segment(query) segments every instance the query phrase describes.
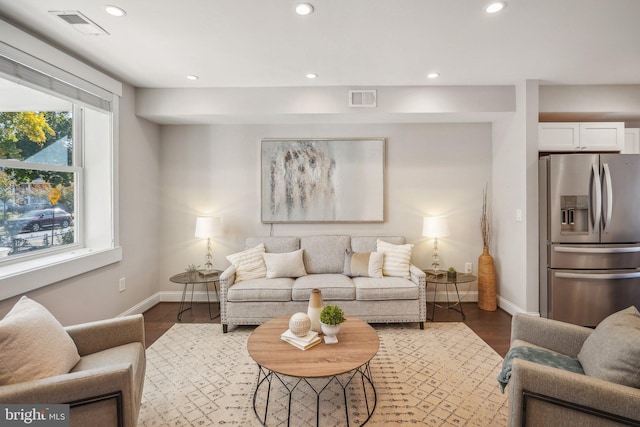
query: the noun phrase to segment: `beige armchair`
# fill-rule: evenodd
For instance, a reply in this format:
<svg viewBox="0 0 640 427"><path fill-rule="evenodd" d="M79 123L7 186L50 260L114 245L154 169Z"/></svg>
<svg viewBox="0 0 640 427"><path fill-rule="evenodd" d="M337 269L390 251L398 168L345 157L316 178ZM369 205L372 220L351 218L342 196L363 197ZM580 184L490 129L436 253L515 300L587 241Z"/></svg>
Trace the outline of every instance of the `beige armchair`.
<svg viewBox="0 0 640 427"><path fill-rule="evenodd" d="M144 335L144 322L142 314L123 317L72 326L65 328L75 343L81 358L70 373L21 383L0 386L0 402L37 404L44 403L59 403L70 404L70 426L113 426L136 427L140 406L146 366Z"/></svg>
<svg viewBox="0 0 640 427"><path fill-rule="evenodd" d="M575 426L588 427L593 426L640 425L640 389L613 383L596 378L550 367L520 359L514 359L509 383L506 388L509 402L509 426ZM539 347L576 358L584 342L594 330L549 319L517 314L512 319L511 347L522 346Z"/></svg>

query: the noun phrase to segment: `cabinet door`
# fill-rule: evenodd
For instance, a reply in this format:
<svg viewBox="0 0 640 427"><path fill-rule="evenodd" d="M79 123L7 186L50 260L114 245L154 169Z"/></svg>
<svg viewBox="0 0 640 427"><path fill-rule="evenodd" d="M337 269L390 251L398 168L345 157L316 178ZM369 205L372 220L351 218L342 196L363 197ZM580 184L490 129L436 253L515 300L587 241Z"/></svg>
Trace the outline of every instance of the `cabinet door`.
<svg viewBox="0 0 640 427"><path fill-rule="evenodd" d="M587 151L612 151L617 152L621 151L624 145L624 123L620 122L582 122L580 125L580 149Z"/></svg>
<svg viewBox="0 0 640 427"><path fill-rule="evenodd" d="M550 152L559 151L564 152L575 151L579 149L579 129L580 131L579 123L539 123L539 151Z"/></svg>
<svg viewBox="0 0 640 427"><path fill-rule="evenodd" d="M640 128L625 128L625 140L623 150L620 152L623 154L640 154Z"/></svg>

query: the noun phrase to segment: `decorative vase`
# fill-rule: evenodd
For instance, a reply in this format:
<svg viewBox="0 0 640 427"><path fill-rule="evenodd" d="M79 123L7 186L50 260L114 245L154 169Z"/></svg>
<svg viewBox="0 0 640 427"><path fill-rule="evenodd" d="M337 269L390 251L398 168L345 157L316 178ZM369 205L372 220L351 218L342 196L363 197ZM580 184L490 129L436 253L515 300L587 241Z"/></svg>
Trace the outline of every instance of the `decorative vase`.
<svg viewBox="0 0 640 427"><path fill-rule="evenodd" d="M310 330L311 326L311 321L308 315L302 312L298 312L291 316L289 323L289 328L292 333L297 336L302 337L306 336Z"/></svg>
<svg viewBox="0 0 640 427"><path fill-rule="evenodd" d="M449 271L448 270L447 275L448 280L453 281L455 281L457 277L457 272L453 272Z"/></svg>
<svg viewBox="0 0 640 427"><path fill-rule="evenodd" d="M320 319L320 313L322 309L322 297L320 289L313 289L310 294L309 303L307 314L310 319L311 325L311 330L319 333L321 332Z"/></svg>
<svg viewBox="0 0 640 427"><path fill-rule="evenodd" d="M338 342L336 335L339 333L340 328L340 324L334 325L328 325L321 322L321 329L325 336L324 338L325 344L334 344Z"/></svg>
<svg viewBox="0 0 640 427"><path fill-rule="evenodd" d="M481 310L490 311L494 311L497 309L496 290L496 278L495 267L493 257L489 254L489 250L487 246L484 246L482 255L478 258L478 306Z"/></svg>

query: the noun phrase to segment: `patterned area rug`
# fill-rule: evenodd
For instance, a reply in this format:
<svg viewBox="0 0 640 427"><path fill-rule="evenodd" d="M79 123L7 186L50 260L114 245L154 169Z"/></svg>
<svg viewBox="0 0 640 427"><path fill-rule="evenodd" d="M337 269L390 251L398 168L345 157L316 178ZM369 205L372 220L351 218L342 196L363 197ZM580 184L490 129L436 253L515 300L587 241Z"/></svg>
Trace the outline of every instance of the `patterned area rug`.
<svg viewBox="0 0 640 427"><path fill-rule="evenodd" d="M371 362L370 367L377 394L377 406L366 426L386 426L392 424L412 424L434 426L507 426L507 396L500 393L496 378L503 359L462 323L425 323L425 330L420 330L414 325L374 325L380 337L380 350ZM139 426L256 426L260 425L253 410L253 394L258 376L258 367L246 351L246 341L254 327L237 327L223 335L220 324L176 324L147 350L148 363ZM345 414L343 392L333 382L323 394L320 409L320 426L344 425ZM316 395L302 387L292 403L292 426L315 425ZM287 419L287 400L279 397L283 385L274 382L269 410L267 425L279 425ZM365 420L362 392L349 393L349 418L353 425Z"/></svg>

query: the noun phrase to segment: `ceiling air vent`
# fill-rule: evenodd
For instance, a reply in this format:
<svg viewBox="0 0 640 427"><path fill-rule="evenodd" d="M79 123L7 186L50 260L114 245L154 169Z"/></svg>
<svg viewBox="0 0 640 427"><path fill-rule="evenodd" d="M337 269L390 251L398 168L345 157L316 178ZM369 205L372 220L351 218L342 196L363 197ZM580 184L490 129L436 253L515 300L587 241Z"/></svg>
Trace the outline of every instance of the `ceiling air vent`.
<svg viewBox="0 0 640 427"><path fill-rule="evenodd" d="M105 30L78 11L50 11L49 13L56 15L65 22L70 25L75 29L85 35L110 35Z"/></svg>
<svg viewBox="0 0 640 427"><path fill-rule="evenodd" d="M377 107L377 97L376 90L349 90L349 107Z"/></svg>

